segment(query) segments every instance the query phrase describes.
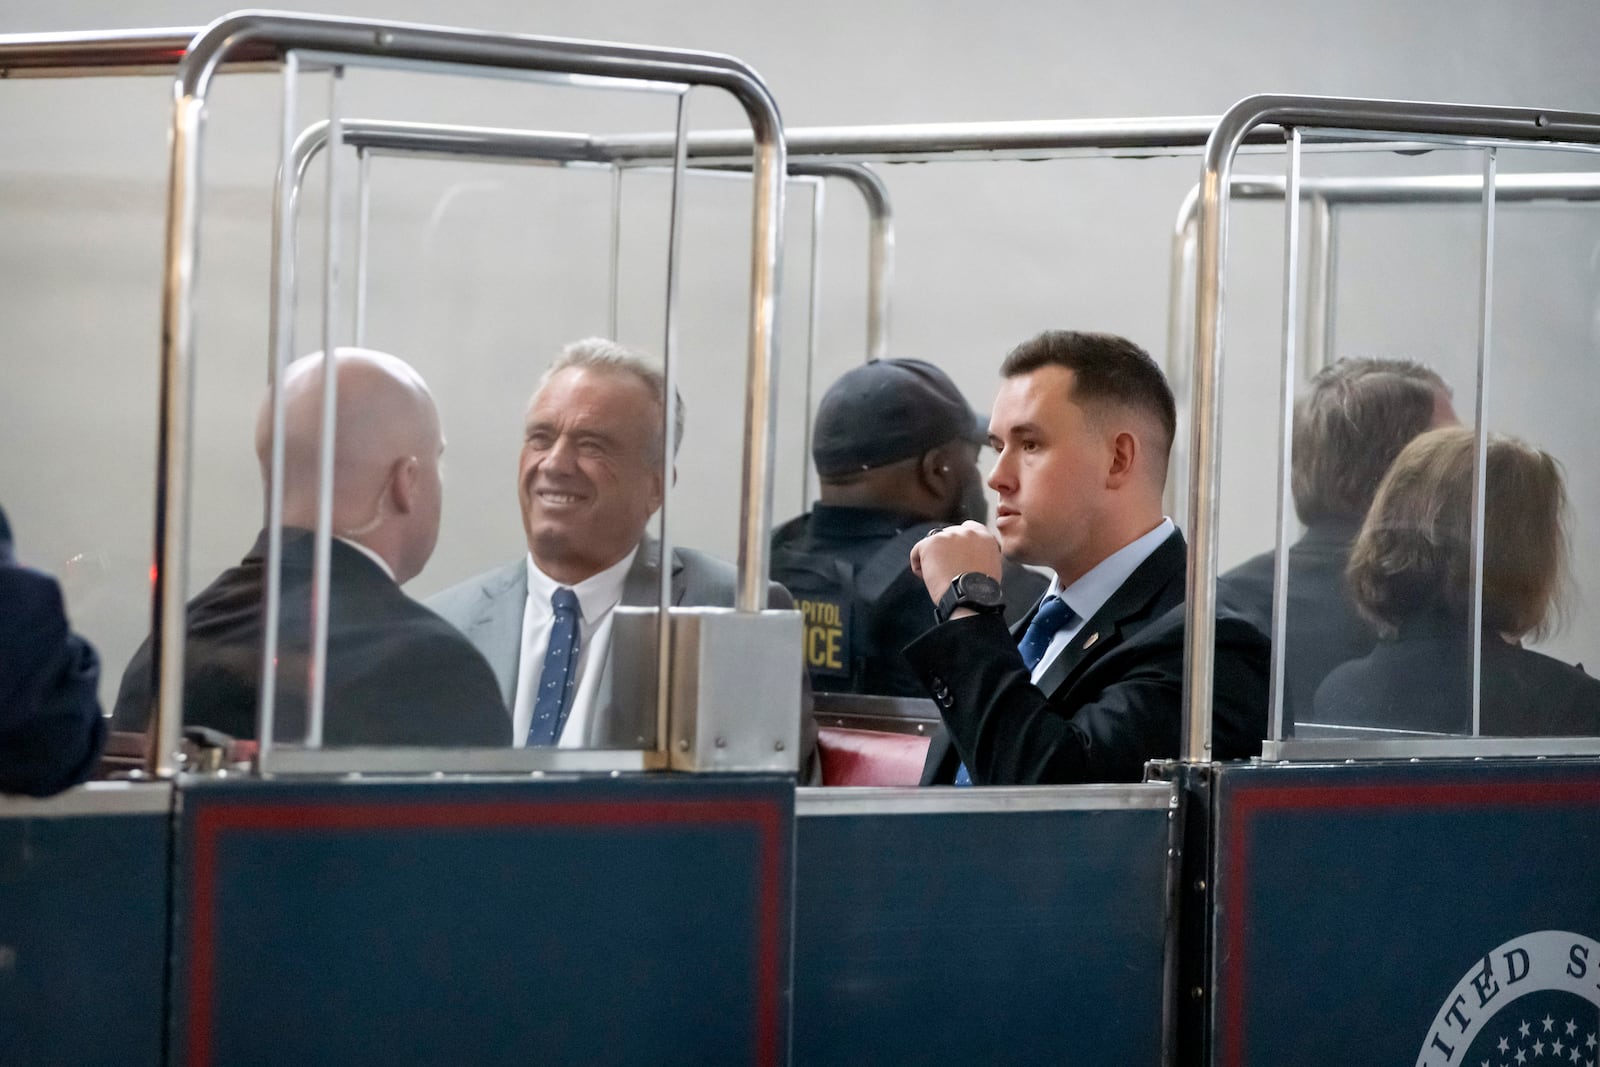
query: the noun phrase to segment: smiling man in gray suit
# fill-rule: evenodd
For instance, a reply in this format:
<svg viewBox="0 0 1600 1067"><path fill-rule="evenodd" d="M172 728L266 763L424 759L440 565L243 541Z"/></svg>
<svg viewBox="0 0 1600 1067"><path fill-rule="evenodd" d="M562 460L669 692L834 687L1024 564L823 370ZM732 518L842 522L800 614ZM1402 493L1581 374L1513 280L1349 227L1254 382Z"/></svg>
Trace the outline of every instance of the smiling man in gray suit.
<svg viewBox="0 0 1600 1067"><path fill-rule="evenodd" d="M662 468L665 382L659 369L640 354L604 339L588 339L567 346L544 374L527 407L518 477L518 493L529 554L442 592L427 603L457 626L491 664L512 717L514 745L571 747L638 747L611 694L609 662L611 624L616 604L656 605L660 587L660 545L645 536L646 525L661 505L665 489ZM732 606L737 575L731 564L691 549L673 549L671 589L674 605ZM780 585L770 586L769 606L789 608L793 601ZM681 442L685 417L682 397L675 397L675 438ZM800 650L796 649L795 670L801 671Z"/></svg>

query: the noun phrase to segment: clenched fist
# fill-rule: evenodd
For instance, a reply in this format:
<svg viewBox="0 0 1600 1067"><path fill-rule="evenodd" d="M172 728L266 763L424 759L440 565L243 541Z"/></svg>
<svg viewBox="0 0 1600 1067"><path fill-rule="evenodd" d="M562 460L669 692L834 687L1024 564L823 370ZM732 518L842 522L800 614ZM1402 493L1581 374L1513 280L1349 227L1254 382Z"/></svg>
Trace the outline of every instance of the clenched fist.
<svg viewBox="0 0 1600 1067"><path fill-rule="evenodd" d="M998 541L985 525L970 519L959 525L936 530L922 539L912 548L909 559L912 572L922 579L932 601L937 604L953 580L962 573L980 572L1000 581L1002 574L1002 557Z"/></svg>

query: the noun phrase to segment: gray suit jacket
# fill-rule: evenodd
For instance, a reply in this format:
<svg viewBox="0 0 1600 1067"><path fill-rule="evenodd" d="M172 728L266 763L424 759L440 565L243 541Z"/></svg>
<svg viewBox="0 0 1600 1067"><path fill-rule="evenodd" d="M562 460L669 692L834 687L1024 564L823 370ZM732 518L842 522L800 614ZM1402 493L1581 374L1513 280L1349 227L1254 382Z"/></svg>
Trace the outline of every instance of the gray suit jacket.
<svg viewBox="0 0 1600 1067"><path fill-rule="evenodd" d="M461 631L491 665L508 711L512 711L521 652L521 632L527 594L527 559L523 557L436 594L425 603ZM673 606L732 606L736 597L736 570L731 564L693 549L674 548L671 584ZM629 717L614 705L610 664L604 664L587 746L597 748L636 747L636 738L620 736ZM650 606L658 602L660 583L660 546L649 538L642 545L625 578L621 604ZM780 584L769 583L768 607L792 608L792 598ZM803 734L812 733L808 715Z"/></svg>

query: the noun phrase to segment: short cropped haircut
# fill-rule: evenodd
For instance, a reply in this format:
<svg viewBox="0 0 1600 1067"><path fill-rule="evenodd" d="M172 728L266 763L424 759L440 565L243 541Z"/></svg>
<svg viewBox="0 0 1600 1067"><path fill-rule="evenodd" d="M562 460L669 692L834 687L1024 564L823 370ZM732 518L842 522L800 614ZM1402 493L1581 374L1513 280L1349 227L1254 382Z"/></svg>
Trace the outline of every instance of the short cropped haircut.
<svg viewBox="0 0 1600 1067"><path fill-rule="evenodd" d="M1164 469L1176 431L1176 403L1163 371L1146 351L1131 341L1113 334L1050 329L1018 345L1005 358L1000 373L1007 378L1030 373L1046 366L1060 366L1073 372L1072 400L1087 407L1110 402L1148 416L1160 428L1163 438L1156 449Z"/></svg>
<svg viewBox="0 0 1600 1067"><path fill-rule="evenodd" d="M1452 427L1426 432L1405 446L1382 482L1352 550L1346 577L1357 606L1384 634L1392 636L1408 618L1430 612L1464 620L1471 605L1471 530L1476 437L1470 428ZM1559 464L1549 455L1518 440L1496 435L1487 444L1483 569L1483 631L1513 638L1548 633L1563 590L1567 556L1566 495Z"/></svg>
<svg viewBox="0 0 1600 1067"><path fill-rule="evenodd" d="M1305 525L1331 520L1358 522L1365 516L1381 479L1404 447L1432 425L1436 395L1449 396L1449 389L1437 373L1421 364L1403 360L1347 359L1324 368L1313 379L1307 392L1295 403L1290 486L1298 516Z"/></svg>
<svg viewBox="0 0 1600 1067"><path fill-rule="evenodd" d="M566 345L540 378L537 391L543 389L555 375L565 370L577 368L631 376L644 384L660 403L665 393L665 377L658 363L644 353L607 339L592 336ZM674 390L674 451L681 449L686 423L686 407L682 395ZM659 453L661 443L661 433L658 427L652 446Z"/></svg>

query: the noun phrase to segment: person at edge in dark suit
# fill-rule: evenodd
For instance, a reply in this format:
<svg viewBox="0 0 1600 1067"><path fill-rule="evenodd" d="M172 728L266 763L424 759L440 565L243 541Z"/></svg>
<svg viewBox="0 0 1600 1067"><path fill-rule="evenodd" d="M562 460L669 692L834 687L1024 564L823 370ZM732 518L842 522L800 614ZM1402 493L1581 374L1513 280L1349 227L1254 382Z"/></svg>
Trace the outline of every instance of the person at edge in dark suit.
<svg viewBox="0 0 1600 1067"><path fill-rule="evenodd" d="M86 779L93 770L105 740L106 726L96 693L100 674L98 655L84 639L70 631L59 584L47 574L17 564L13 551L13 536L4 512L0 509L0 792L48 796Z"/></svg>
<svg viewBox="0 0 1600 1067"><path fill-rule="evenodd" d="M995 534L974 521L932 533L913 549L911 560L942 620L904 651L941 710L945 731L931 741L923 784L1012 784L1139 781L1147 760L1177 757L1181 743L1186 542L1160 508L1176 414L1171 391L1157 364L1133 342L1108 334L1048 331L1021 344L1006 357L990 421L990 442L999 455L987 483L999 494ZM1218 615L1215 647L1214 754L1220 760L1258 755L1266 727L1268 650L1265 634L1243 617L1225 610ZM1051 568L1054 577L1040 605L1008 633L998 584L1002 555Z"/></svg>
<svg viewBox="0 0 1600 1067"><path fill-rule="evenodd" d="M880 359L851 369L834 382L819 403L812 434L812 456L819 476L820 498L813 510L782 525L772 535L772 575L794 595L806 621L806 657L813 687L818 690L923 697L924 689L899 652L936 621L922 583L910 570L907 553L918 540L939 526L971 519L985 522L989 513L977 457L987 438L986 419L976 414L947 375L935 365L915 359ZM1010 623L1020 618L1043 592L1048 580L1014 562L1004 561L1002 579Z"/></svg>
<svg viewBox="0 0 1600 1067"><path fill-rule="evenodd" d="M666 389L662 371L643 355L607 339L590 338L568 345L546 370L526 409L518 474L518 495L528 553L435 595L428 604L457 627L489 661L509 711L514 746L639 748L635 716L612 691L611 626L617 604L656 605L660 597L660 547L644 534L650 518L661 506L665 490L662 466ZM733 606L737 575L732 565L696 550L673 548L671 586L673 605ZM793 602L781 585L769 586L769 607L788 608ZM681 397L674 397L675 441L682 441L686 410ZM802 770L814 745L814 730L805 716Z"/></svg>
<svg viewBox="0 0 1600 1067"><path fill-rule="evenodd" d="M399 586L420 573L436 545L442 502L440 462L444 441L437 412L426 384L409 365L392 354L345 347L335 354L337 405L324 735L324 745L505 745L510 736L492 672L479 654L447 622L404 594ZM325 360L316 353L293 362L284 373L284 515L281 613L273 738L295 744L305 736L320 435ZM213 728L236 739L255 737L263 642L267 536L264 530L239 565L225 571L188 603L184 690L185 724ZM149 640L134 655L122 681L113 720L120 730L144 729L154 700ZM265 485L269 472L272 438L270 395L261 406L256 429L256 447Z"/></svg>
<svg viewBox="0 0 1600 1067"><path fill-rule="evenodd" d="M1344 574L1353 541L1385 472L1406 444L1426 430L1457 423L1449 389L1437 373L1417 363L1402 360L1354 359L1338 361L1319 372L1294 408L1292 437L1291 488L1296 513L1307 532L1288 549L1288 607L1285 648L1285 700L1294 715L1307 720L1316 687L1336 665L1366 655L1378 640L1375 630L1358 612L1345 587ZM1271 634L1275 551L1269 550L1244 562L1218 579L1218 598Z"/></svg>
<svg viewBox="0 0 1600 1067"><path fill-rule="evenodd" d="M1464 427L1427 432L1406 446L1383 481L1350 556L1349 579L1357 605L1383 636L1367 656L1335 668L1318 688L1313 709L1318 720L1427 732L1470 733L1472 726L1472 522L1476 456L1475 434ZM1600 682L1577 667L1520 646L1524 636L1544 636L1553 626L1566 572L1566 497L1559 465L1550 455L1512 438L1490 436L1485 469L1480 716L1482 734L1509 736L1594 736L1600 733Z"/></svg>

